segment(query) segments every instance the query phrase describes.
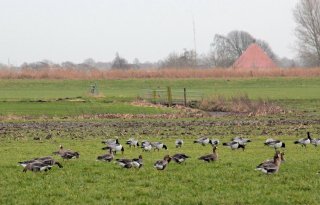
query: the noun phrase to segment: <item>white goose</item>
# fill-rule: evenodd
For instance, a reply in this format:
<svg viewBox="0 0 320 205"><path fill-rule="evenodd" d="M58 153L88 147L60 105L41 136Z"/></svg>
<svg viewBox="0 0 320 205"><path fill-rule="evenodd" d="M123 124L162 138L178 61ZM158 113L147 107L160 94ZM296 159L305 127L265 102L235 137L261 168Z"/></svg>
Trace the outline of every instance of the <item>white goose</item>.
<svg viewBox="0 0 320 205"><path fill-rule="evenodd" d="M312 139L310 133L311 132L307 132L307 138L302 138L296 141L294 141L294 144L300 144L301 146L306 148L306 145L311 143Z"/></svg>
<svg viewBox="0 0 320 205"><path fill-rule="evenodd" d="M130 146L128 147L133 147L131 146L135 147L139 147L140 146L138 140L133 139L135 138L131 138L127 140L126 143L128 145Z"/></svg>
<svg viewBox="0 0 320 205"><path fill-rule="evenodd" d="M313 139L311 140L311 144L313 144L316 148L319 144L320 146L320 138L316 138L318 139Z"/></svg>
<svg viewBox="0 0 320 205"><path fill-rule="evenodd" d="M157 150L160 151L158 150L163 149L167 150L168 149L166 145L164 143L160 142L151 142L151 146L155 149L153 150Z"/></svg>
<svg viewBox="0 0 320 205"><path fill-rule="evenodd" d="M200 138L196 139L198 140L194 140L194 143L198 143L204 146L205 146L205 145L210 143L211 144L212 143L210 139L207 137L202 137Z"/></svg>
<svg viewBox="0 0 320 205"><path fill-rule="evenodd" d="M177 148L181 148L184 143L185 142L181 139L177 139L175 142L176 149Z"/></svg>
<svg viewBox="0 0 320 205"><path fill-rule="evenodd" d="M111 144L107 146L102 148L104 150L111 149L114 153L115 154L120 151L121 151L122 155L124 152L124 147L119 143L115 143L117 144Z"/></svg>
<svg viewBox="0 0 320 205"><path fill-rule="evenodd" d="M141 145L142 151L151 151L152 147L151 143L148 141L143 141Z"/></svg>
<svg viewBox="0 0 320 205"><path fill-rule="evenodd" d="M223 143L223 146L227 146L231 148L233 150L241 148L242 148L244 152L245 148L245 145L243 144L238 143L240 142L230 141L232 142Z"/></svg>
<svg viewBox="0 0 320 205"><path fill-rule="evenodd" d="M276 150L279 148L285 148L285 143L279 140L275 140L271 138L270 138L268 139L267 139L265 143L264 144L264 145L274 148Z"/></svg>

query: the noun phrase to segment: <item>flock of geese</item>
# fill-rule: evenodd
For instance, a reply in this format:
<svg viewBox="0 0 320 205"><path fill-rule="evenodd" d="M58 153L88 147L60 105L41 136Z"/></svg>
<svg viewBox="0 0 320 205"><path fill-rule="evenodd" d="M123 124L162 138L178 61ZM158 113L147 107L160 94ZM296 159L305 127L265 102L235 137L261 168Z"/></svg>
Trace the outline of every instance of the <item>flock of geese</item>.
<svg viewBox="0 0 320 205"><path fill-rule="evenodd" d="M125 149L120 143L118 139L108 139L101 142L106 145L102 149L107 151L107 153L96 157L97 161L110 162L114 160L121 167L129 169L130 168L135 168L140 169L143 165L143 156L139 154L138 158L128 159L124 158L114 159L116 154L120 152L123 154ZM284 156L284 152L280 152L278 148L285 148L285 143L279 140L270 138L265 141L264 145L271 147L275 149L275 153L272 159L265 160L256 167L257 170L267 174L273 174L278 172L280 167L281 163L285 161ZM23 167L24 167L23 172L30 171L37 172L50 170L56 164L59 168L63 168L63 166L51 156L46 156L20 162L17 163ZM217 145L221 142L217 139L210 139L207 137L202 137L192 142L203 145L212 145L212 153L200 157L197 159L207 162L218 161ZM153 150L169 149L163 142L152 142L144 140L140 144L138 140L131 138L125 142L130 147L140 147L144 153ZM184 162L191 157L183 153L178 153L171 156L165 155L163 159L157 160L153 165L156 170L165 170L171 160L179 164ZM223 143L222 145L228 147L233 150L240 149L244 151L246 146L252 140L241 137L236 137L231 139L231 141ZM61 144L59 150L52 153L53 154L58 155L64 160L79 158L80 156L79 152L64 149ZM308 144L312 144L317 147L320 143L320 138L316 139L311 138L310 132L307 132L307 138L302 138L293 142L304 147ZM180 148L183 146L184 142L181 138L175 141L175 147Z"/></svg>

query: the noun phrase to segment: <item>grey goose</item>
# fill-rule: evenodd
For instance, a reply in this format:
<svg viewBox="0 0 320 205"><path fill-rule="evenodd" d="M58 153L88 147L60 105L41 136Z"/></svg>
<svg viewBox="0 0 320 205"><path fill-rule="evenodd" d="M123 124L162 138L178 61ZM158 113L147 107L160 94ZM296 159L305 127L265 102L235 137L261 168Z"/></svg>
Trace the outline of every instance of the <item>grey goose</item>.
<svg viewBox="0 0 320 205"><path fill-rule="evenodd" d="M205 155L198 158L200 160L202 160L206 162L210 162L217 161L218 159L218 154L216 150L217 150L217 147L213 146L212 154Z"/></svg>

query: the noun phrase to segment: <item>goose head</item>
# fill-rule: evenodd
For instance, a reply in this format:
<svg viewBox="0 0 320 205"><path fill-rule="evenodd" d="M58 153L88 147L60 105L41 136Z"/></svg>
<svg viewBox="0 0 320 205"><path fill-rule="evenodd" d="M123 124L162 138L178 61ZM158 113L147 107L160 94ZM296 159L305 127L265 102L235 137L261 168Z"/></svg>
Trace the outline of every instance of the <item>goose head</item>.
<svg viewBox="0 0 320 205"><path fill-rule="evenodd" d="M166 151L168 149L166 145L164 144L163 143L163 147Z"/></svg>
<svg viewBox="0 0 320 205"><path fill-rule="evenodd" d="M122 155L124 152L124 147L122 146L121 151Z"/></svg>
<svg viewBox="0 0 320 205"><path fill-rule="evenodd" d="M284 148L285 148L285 143L282 143L281 147Z"/></svg>
<svg viewBox="0 0 320 205"><path fill-rule="evenodd" d="M172 158L168 155L165 155L164 158L164 160L168 162L169 163L170 162Z"/></svg>
<svg viewBox="0 0 320 205"><path fill-rule="evenodd" d="M217 146L213 146L213 153L215 153L217 149Z"/></svg>

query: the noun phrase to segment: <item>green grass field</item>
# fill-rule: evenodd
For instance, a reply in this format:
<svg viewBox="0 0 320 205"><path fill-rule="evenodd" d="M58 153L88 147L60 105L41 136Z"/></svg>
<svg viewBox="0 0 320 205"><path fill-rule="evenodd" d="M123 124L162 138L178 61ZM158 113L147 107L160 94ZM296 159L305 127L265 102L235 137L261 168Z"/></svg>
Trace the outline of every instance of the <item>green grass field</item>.
<svg viewBox="0 0 320 205"><path fill-rule="evenodd" d="M259 137L249 144L244 152L240 150L232 151L225 147L218 147L219 161L210 164L199 161L197 157L211 152L210 146L203 147L192 143L192 139L188 138L183 149L174 149L174 139L160 139L168 145L169 149L158 152L143 153L144 165L140 170L130 170L122 169L115 164L95 161L96 157L104 153L101 149L102 145L99 140L83 140L79 141L58 139L55 143L51 141L40 143L30 141L20 142L7 141L1 143L2 148L0 154L1 166L0 185L0 204L41 204L45 201L57 204L173 204L319 204L320 197L317 191L320 187L317 173L319 169L318 157L320 150L310 146L306 150L292 143L293 137L282 138L287 141L286 156L286 162L282 164L278 174L269 176L254 170L255 166L266 159L271 158L274 152L272 148L264 147L263 138ZM22 168L16 165L17 161L39 156L47 155L58 149L60 142L67 148L71 148L80 152L81 156L78 160L63 161L56 157L63 165L62 169L55 167L47 173L23 173ZM153 164L157 159L161 159L166 154L173 154L180 152L186 153L192 157L183 165L170 163L166 170L158 171L153 168ZM124 156L120 154L115 157L136 157L142 153L140 149L126 148ZM157 137L152 140L159 140Z"/></svg>
<svg viewBox="0 0 320 205"><path fill-rule="evenodd" d="M256 99L261 98L274 100L291 108L319 110L320 88L320 82L319 78L256 78L252 79L231 79L227 80L219 79L192 79L180 80L151 79L145 80L141 79L123 80L104 80L96 81L100 92L101 98L96 98L90 97L89 93L90 85L94 82L82 80L0 80L0 115L42 115L55 116L91 114L102 113L129 113L134 114L141 113L148 114L169 113L173 111L169 109L138 108L129 104L139 96L143 97L144 93L149 89L165 88L170 85L174 90L181 90L184 88L191 92L196 92L202 95L203 97L215 95L234 96L232 95L246 94L252 99ZM86 102L77 102L68 100L56 101L58 98L68 99L80 98ZM51 101L39 103L29 102L38 100ZM311 103L312 107L308 108L304 105Z"/></svg>
<svg viewBox="0 0 320 205"><path fill-rule="evenodd" d="M314 138L319 138L320 130L320 78L254 78L252 79L209 79L167 80L163 79L115 80L97 81L101 96L93 97L88 94L91 81L53 80L0 80L0 88L0 132L0 204L41 204L45 203L66 204L319 204L320 196L317 191L320 187L318 171L320 170L319 161L320 149L309 145L306 150L292 143L295 139L304 138L309 130ZM174 89L181 89L185 87L190 91L202 92L204 96L220 95L231 96L245 93L252 99L270 99L291 112L269 116L247 116L243 115L169 119L151 118L155 114L174 113L181 112L173 108L145 107L137 106L130 104L147 89L164 88L169 85ZM131 158L143 153L144 165L140 170L123 170L114 163L96 162L96 156L103 154L101 140L118 137L123 144L130 136L140 140L161 141L167 144L169 149L158 152L142 153L141 149L125 147L125 155L117 154L117 158ZM79 151L81 155L77 160L63 161L58 157L54 157L63 164L64 168L60 169L56 167L45 173L22 172L22 167L17 166L18 161L49 155L61 145L68 149ZM212 147L193 144L193 140L201 136L220 139L220 143L225 142L238 135L253 139L245 151L238 150L234 151L219 145L218 150L220 159L216 162L209 164L196 160L199 156L210 153ZM266 175L254 170L259 163L273 156L274 150L262 144L269 137L286 141L285 157L287 161L282 164L279 173L272 175ZM158 171L153 168L153 163L167 154L171 155L180 152L186 153L192 157L183 166L171 162L165 171ZM97 114L147 114L145 119L97 119L93 118L83 119L76 116ZM178 138L184 139L185 145L180 149L174 148L174 141ZM30 116L30 118L15 118L11 116ZM53 135L52 139L45 139L49 132ZM36 136L42 140L33 140Z"/></svg>

